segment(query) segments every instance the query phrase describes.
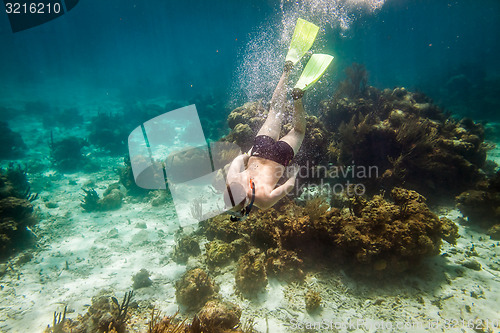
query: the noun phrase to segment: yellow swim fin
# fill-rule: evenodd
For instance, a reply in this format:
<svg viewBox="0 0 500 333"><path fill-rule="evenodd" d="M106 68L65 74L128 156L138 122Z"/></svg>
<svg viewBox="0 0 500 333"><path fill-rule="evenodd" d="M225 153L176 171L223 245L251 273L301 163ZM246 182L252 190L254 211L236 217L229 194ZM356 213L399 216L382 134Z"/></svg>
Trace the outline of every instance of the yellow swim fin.
<svg viewBox="0 0 500 333"><path fill-rule="evenodd" d="M325 54L313 54L307 64L301 75L294 88L300 89L304 91L310 88L322 75L330 64L333 58L333 56Z"/></svg>
<svg viewBox="0 0 500 333"><path fill-rule="evenodd" d="M302 57L311 47L314 41L319 30L319 27L303 19L299 18L297 21L290 45L285 61L290 61L295 65Z"/></svg>

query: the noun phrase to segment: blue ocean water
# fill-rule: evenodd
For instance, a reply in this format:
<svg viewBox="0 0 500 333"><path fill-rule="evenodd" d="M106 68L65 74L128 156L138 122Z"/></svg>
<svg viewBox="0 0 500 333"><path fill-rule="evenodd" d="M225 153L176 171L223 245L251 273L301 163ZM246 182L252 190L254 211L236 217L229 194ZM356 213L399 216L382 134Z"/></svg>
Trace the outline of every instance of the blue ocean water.
<svg viewBox="0 0 500 333"><path fill-rule="evenodd" d="M342 77L344 68L354 62L365 64L370 76L370 84L380 88L400 86L421 90L445 105L453 106L454 102L450 97L456 87L446 85L454 76L465 75L458 88L473 94L458 93L459 98L466 99L474 94L474 101L463 100L471 107L459 112L480 117L482 110L487 118L495 117L495 112L483 109L494 107L494 91L498 91L500 66L496 58L500 47L498 40L498 21L500 17L500 3L494 0L476 1L365 1L376 8L372 9L357 5L344 8L349 1L310 1L290 6L290 2L251 1L186 1L117 1L84 1L64 16L40 26L13 34L10 29L6 15L0 15L0 34L2 49L0 68L2 78L0 100L17 93L25 100L46 99L52 101L77 99L76 95L85 95L87 99L116 98L126 101L164 96L172 99L196 101L201 96L208 96L224 106L235 105L235 95L241 97L238 87L267 92L263 87L268 81L277 80L277 73L260 72L266 82L250 80L237 69L242 65L257 66L255 62L244 62L250 51L257 52L263 62L272 55L283 58L287 46L279 43L279 37L291 17L299 13L312 18L317 17L322 28L321 43L315 48L333 52L336 57L332 75ZM265 34L267 39L262 49L252 50L252 45ZM237 102L254 97L249 93ZM219 116L224 117L228 110L221 110ZM328 10L317 10L326 6ZM202 104L210 103L206 98Z"/></svg>

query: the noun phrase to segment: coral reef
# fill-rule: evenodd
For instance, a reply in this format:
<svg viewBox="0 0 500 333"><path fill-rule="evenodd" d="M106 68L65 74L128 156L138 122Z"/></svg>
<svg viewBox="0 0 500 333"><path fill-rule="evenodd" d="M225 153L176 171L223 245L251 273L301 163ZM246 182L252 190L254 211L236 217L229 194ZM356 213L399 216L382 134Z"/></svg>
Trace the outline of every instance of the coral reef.
<svg viewBox="0 0 500 333"><path fill-rule="evenodd" d="M296 252L292 251L275 248L269 248L266 253L266 271L269 276L273 276L280 280L287 281L285 282L299 281L303 280L305 275L303 269L303 260L298 257Z"/></svg>
<svg viewBox="0 0 500 333"><path fill-rule="evenodd" d="M11 164L7 170L0 169L0 259L4 259L15 252L30 244L33 240L33 233L28 229L36 223L36 219L33 215L33 207L30 201L36 200L37 195L30 194L30 187L24 170L19 166L15 166Z"/></svg>
<svg viewBox="0 0 500 333"><path fill-rule="evenodd" d="M2 143L0 146L0 159L13 159L21 157L24 153L27 148L20 134L12 131L6 122L0 120L0 142Z"/></svg>
<svg viewBox="0 0 500 333"><path fill-rule="evenodd" d="M254 297L267 286L268 281L267 279L265 263L265 254L258 249L254 248L238 260L238 268L235 277L236 286L241 293L246 297Z"/></svg>
<svg viewBox="0 0 500 333"><path fill-rule="evenodd" d="M457 206L465 217L467 217L470 222L481 226L487 228L500 223L500 170L495 175L486 181L478 182L475 188L462 193L456 198Z"/></svg>
<svg viewBox="0 0 500 333"><path fill-rule="evenodd" d="M136 289L143 288L151 286L153 282L152 282L150 278L150 274L146 269L142 269L132 277L133 283L133 289Z"/></svg>
<svg viewBox="0 0 500 333"><path fill-rule="evenodd" d="M173 252L172 259L176 262L182 264L186 263L190 256L194 256L192 257L198 256L201 252L198 242L190 235L186 235L178 240Z"/></svg>
<svg viewBox="0 0 500 333"><path fill-rule="evenodd" d="M331 163L343 165L376 166L381 176L373 185L389 188L402 185L433 198L445 197L450 198L471 187L484 177L480 169L485 165L487 147L484 143L484 131L481 125L467 119L456 122L434 105L430 99L419 93L412 93L403 88L387 89L380 91L372 87L367 88L347 94L342 93L332 100L322 102L321 119L326 125L328 130L333 132L335 140L331 142L328 154ZM349 97L340 98L343 94ZM359 180L368 183L365 179Z"/></svg>
<svg viewBox="0 0 500 333"><path fill-rule="evenodd" d="M199 310L209 300L215 297L218 291L218 287L214 285L214 284L206 272L199 268L195 268L186 272L182 278L182 279L176 282L176 298L178 303L184 306L189 310Z"/></svg>
<svg viewBox="0 0 500 333"><path fill-rule="evenodd" d="M208 220L203 227L208 233L220 228L212 237L227 238L228 233L233 238L248 239L252 245L260 249L253 249L239 260L236 278L236 286L245 294L254 294L267 285L266 275L272 275L286 281L299 280L303 279L302 262L306 259L334 261L339 263L344 262L355 271L365 274L379 274L400 272L417 265L422 258L438 254L442 239L454 245L458 236L458 227L449 219L440 219L430 211L423 196L414 191L395 187L390 193L392 202L380 195L375 195L370 199L354 195L347 198L348 206L342 209L329 206L322 197L315 197L301 206L293 202L285 200L275 207L265 211L258 211L250 215L248 219L239 222L239 233L235 232L233 225L219 217ZM223 230L227 225L229 232Z"/></svg>

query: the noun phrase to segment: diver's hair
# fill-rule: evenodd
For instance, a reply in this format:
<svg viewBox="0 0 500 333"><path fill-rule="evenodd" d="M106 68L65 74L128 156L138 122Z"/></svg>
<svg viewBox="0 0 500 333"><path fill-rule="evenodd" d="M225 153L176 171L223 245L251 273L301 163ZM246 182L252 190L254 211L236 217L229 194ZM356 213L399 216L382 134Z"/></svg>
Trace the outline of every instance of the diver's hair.
<svg viewBox="0 0 500 333"><path fill-rule="evenodd" d="M233 182L226 186L226 188L223 193L224 195L224 200L226 209L237 207L245 202L246 198L246 191L244 187L239 183L235 182ZM232 201L231 199L232 196Z"/></svg>

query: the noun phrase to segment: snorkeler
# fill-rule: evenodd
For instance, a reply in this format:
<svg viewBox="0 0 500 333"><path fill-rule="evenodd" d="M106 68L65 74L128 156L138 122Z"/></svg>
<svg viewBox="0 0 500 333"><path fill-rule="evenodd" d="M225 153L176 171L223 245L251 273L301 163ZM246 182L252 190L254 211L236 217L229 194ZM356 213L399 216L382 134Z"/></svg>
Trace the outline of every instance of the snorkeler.
<svg viewBox="0 0 500 333"><path fill-rule="evenodd" d="M302 99L304 92L318 80L327 68L333 58L331 55L317 54L312 55L291 94L294 101L293 127L284 137L280 138L282 116L286 106L286 98L287 82L293 67L311 47L319 28L315 25L302 19L298 19L286 59L283 73L271 99L269 112L267 118L255 137L253 146L247 154L242 154L234 159L228 169L224 194L224 201L232 217L232 221L247 217L254 205L262 209L268 209L291 191L294 186L298 169L289 166L292 159L298 151L304 138L306 127L305 111L303 106ZM276 184L285 173L286 170L290 178L284 183L276 188Z"/></svg>

